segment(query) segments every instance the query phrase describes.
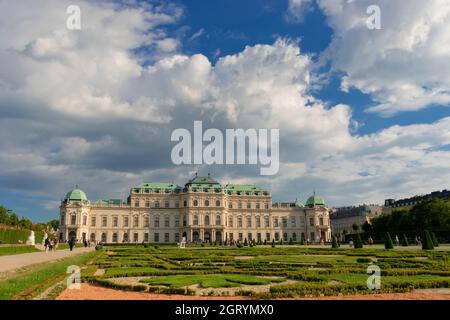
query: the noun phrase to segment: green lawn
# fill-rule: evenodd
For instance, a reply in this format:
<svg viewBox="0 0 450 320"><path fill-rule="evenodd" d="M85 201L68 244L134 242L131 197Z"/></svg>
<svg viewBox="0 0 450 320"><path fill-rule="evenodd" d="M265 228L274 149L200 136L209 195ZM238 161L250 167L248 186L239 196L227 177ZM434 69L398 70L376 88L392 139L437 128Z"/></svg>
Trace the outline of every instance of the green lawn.
<svg viewBox="0 0 450 320"><path fill-rule="evenodd" d="M69 247L68 243L59 243L58 246L57 250L69 249ZM75 248L81 248L85 246L81 243L76 243Z"/></svg>
<svg viewBox="0 0 450 320"><path fill-rule="evenodd" d="M218 288L237 287L242 285L240 284L251 285L263 285L282 281L284 280L265 278L250 275L234 274L210 274L206 275L174 275L162 277L157 277L143 280L141 281L151 285L163 285L178 288L197 284L203 288Z"/></svg>
<svg viewBox="0 0 450 320"><path fill-rule="evenodd" d="M67 267L71 265L76 265L80 266L97 255L97 252L90 252L72 258L68 258L60 262L48 263L32 267L25 272L17 275L16 277L6 280L0 282L0 300L5 300L15 298L21 298L21 297L16 296L34 287L33 291L26 294L22 298L28 299L32 297L33 295L43 291L46 287L44 285L50 285L52 281L48 282L52 278L58 279L66 276Z"/></svg>
<svg viewBox="0 0 450 320"><path fill-rule="evenodd" d="M0 256L13 255L25 253L36 252L40 251L33 246L24 245L19 246L4 246L0 247Z"/></svg>

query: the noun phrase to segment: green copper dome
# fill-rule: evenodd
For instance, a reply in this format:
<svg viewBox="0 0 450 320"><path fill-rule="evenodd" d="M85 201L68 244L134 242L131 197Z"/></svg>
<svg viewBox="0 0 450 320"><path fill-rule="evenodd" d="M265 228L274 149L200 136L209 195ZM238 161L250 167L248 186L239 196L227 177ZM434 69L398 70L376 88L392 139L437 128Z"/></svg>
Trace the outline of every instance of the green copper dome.
<svg viewBox="0 0 450 320"><path fill-rule="evenodd" d="M83 191L77 187L76 188L66 194L64 200L73 201L88 201L87 197L84 191Z"/></svg>
<svg viewBox="0 0 450 320"><path fill-rule="evenodd" d="M326 205L324 199L322 197L318 196L314 193L311 197L309 197L306 203L307 206L317 206L319 205L324 206Z"/></svg>

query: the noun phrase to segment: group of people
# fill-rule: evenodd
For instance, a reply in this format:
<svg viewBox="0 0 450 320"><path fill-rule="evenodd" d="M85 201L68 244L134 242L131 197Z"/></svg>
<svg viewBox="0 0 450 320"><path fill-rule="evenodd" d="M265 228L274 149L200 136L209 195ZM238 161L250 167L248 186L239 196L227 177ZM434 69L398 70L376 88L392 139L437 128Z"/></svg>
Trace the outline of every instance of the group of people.
<svg viewBox="0 0 450 320"><path fill-rule="evenodd" d="M59 243L57 238L54 238L52 241L51 239L47 237L44 242L45 250L47 252L52 251L56 251L57 247L58 247L58 243Z"/></svg>

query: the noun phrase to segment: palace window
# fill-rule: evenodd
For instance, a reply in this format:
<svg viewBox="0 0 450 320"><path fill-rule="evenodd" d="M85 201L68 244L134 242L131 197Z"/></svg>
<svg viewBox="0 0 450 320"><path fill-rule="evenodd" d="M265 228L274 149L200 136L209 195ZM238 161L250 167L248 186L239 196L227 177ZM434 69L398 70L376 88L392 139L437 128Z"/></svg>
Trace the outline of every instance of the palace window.
<svg viewBox="0 0 450 320"><path fill-rule="evenodd" d="M179 227L179 217L177 217L179 216L175 217L175 227Z"/></svg>
<svg viewBox="0 0 450 320"><path fill-rule="evenodd" d="M256 227L259 228L261 227L261 220L259 216L255 218L256 222Z"/></svg>
<svg viewBox="0 0 450 320"><path fill-rule="evenodd" d="M252 221L250 216L248 216L247 219L247 227L252 227Z"/></svg>
<svg viewBox="0 0 450 320"><path fill-rule="evenodd" d="M169 201L165 201L165 208L169 208L170 206L170 205Z"/></svg>
<svg viewBox="0 0 450 320"><path fill-rule="evenodd" d="M118 217L113 217L113 227L118 227Z"/></svg>
<svg viewBox="0 0 450 320"><path fill-rule="evenodd" d="M170 238L168 237L170 237L169 233L165 233L165 242L169 242Z"/></svg>
<svg viewBox="0 0 450 320"><path fill-rule="evenodd" d="M238 217L238 227L242 228L243 226L242 217Z"/></svg>
<svg viewBox="0 0 450 320"><path fill-rule="evenodd" d="M123 242L128 242L129 241L129 237L127 232L125 232L123 236Z"/></svg>
<svg viewBox="0 0 450 320"><path fill-rule="evenodd" d="M186 216L183 216L183 226L186 227L187 225L187 220Z"/></svg>
<svg viewBox="0 0 450 320"><path fill-rule="evenodd" d="M216 220L215 224L217 225L221 225L221 216L219 215L216 216Z"/></svg>
<svg viewBox="0 0 450 320"><path fill-rule="evenodd" d="M108 241L107 240L107 234L106 233L102 233L101 237L101 241L104 242Z"/></svg>
<svg viewBox="0 0 450 320"><path fill-rule="evenodd" d="M258 243L262 241L262 238L261 233L257 233L257 241Z"/></svg>
<svg viewBox="0 0 450 320"><path fill-rule="evenodd" d="M149 227L149 216L145 216L144 219L144 227Z"/></svg>
<svg viewBox="0 0 450 320"><path fill-rule="evenodd" d="M196 215L194 215L193 220L193 225L197 226L198 224L198 216Z"/></svg>
<svg viewBox="0 0 450 320"><path fill-rule="evenodd" d="M179 201L176 201L175 204L175 208L179 208Z"/></svg>
<svg viewBox="0 0 450 320"><path fill-rule="evenodd" d="M185 208L186 206L187 208L187 201L185 199L183 204Z"/></svg>
<svg viewBox="0 0 450 320"><path fill-rule="evenodd" d="M286 233L283 234L283 239L284 241L288 241L288 234Z"/></svg>
<svg viewBox="0 0 450 320"><path fill-rule="evenodd" d="M233 227L233 218L231 215L228 219L228 227Z"/></svg>
<svg viewBox="0 0 450 320"><path fill-rule="evenodd" d="M133 220L133 225L135 228L139 226L139 217L137 216L135 216Z"/></svg>
<svg viewBox="0 0 450 320"><path fill-rule="evenodd" d="M94 227L96 226L96 217L91 217L91 226Z"/></svg>
<svg viewBox="0 0 450 320"><path fill-rule="evenodd" d="M180 240L180 234L179 233L175 233L175 242L179 242Z"/></svg>
<svg viewBox="0 0 450 320"><path fill-rule="evenodd" d="M87 216L83 216L83 225L86 226L87 224Z"/></svg>
<svg viewBox="0 0 450 320"><path fill-rule="evenodd" d="M264 223L265 227L269 227L270 225L269 221L269 217L267 216L265 216L264 219Z"/></svg>
<svg viewBox="0 0 450 320"><path fill-rule="evenodd" d="M71 225L75 225L76 223L76 216L75 215L71 215Z"/></svg>
<svg viewBox="0 0 450 320"><path fill-rule="evenodd" d="M154 206L156 208L160 208L160 204L159 201L155 201Z"/></svg>
<svg viewBox="0 0 450 320"><path fill-rule="evenodd" d="M144 233L144 242L149 242L149 233Z"/></svg>
<svg viewBox="0 0 450 320"><path fill-rule="evenodd" d="M247 209L251 209L251 204L249 201L247 204Z"/></svg>
<svg viewBox="0 0 450 320"><path fill-rule="evenodd" d="M155 216L154 219L154 227L159 227L159 216Z"/></svg>
<svg viewBox="0 0 450 320"><path fill-rule="evenodd" d="M210 220L209 215L206 215L205 217L204 224L207 226L211 225L210 224Z"/></svg>
<svg viewBox="0 0 450 320"><path fill-rule="evenodd" d="M128 227L129 225L129 217L125 216L127 217L124 217L123 221L123 225L124 227Z"/></svg>
<svg viewBox="0 0 450 320"><path fill-rule="evenodd" d="M145 204L146 207L150 207L150 201L146 201Z"/></svg>
<svg viewBox="0 0 450 320"><path fill-rule="evenodd" d="M292 236L293 241L297 241L297 238L296 233L293 233Z"/></svg>
<svg viewBox="0 0 450 320"><path fill-rule="evenodd" d="M133 236L133 240L134 242L138 242L138 233L134 233Z"/></svg>
<svg viewBox="0 0 450 320"><path fill-rule="evenodd" d="M279 227L279 223L278 218L274 218L273 221L273 226L275 227Z"/></svg>
<svg viewBox="0 0 450 320"><path fill-rule="evenodd" d="M295 217L291 217L291 225L292 227L296 227L296 218Z"/></svg>
<svg viewBox="0 0 450 320"><path fill-rule="evenodd" d="M269 204L267 202L265 205L265 209L269 209Z"/></svg>
<svg viewBox="0 0 450 320"><path fill-rule="evenodd" d="M270 241L270 233L266 233L266 240L269 241Z"/></svg>
<svg viewBox="0 0 450 320"><path fill-rule="evenodd" d="M105 217L102 217L102 227L106 227L107 225L107 217L103 216Z"/></svg>
<svg viewBox="0 0 450 320"><path fill-rule="evenodd" d="M239 238L238 236L239 241L243 241L243 233L239 233Z"/></svg>
<svg viewBox="0 0 450 320"><path fill-rule="evenodd" d="M279 241L279 234L277 231L275 234L275 241Z"/></svg>
<svg viewBox="0 0 450 320"><path fill-rule="evenodd" d="M90 237L90 241L93 242L96 240L96 236L95 233L91 233Z"/></svg>
<svg viewBox="0 0 450 320"><path fill-rule="evenodd" d="M242 208L242 204L239 200L238 204L238 208L241 209Z"/></svg>
<svg viewBox="0 0 450 320"><path fill-rule="evenodd" d="M282 220L282 225L285 229L287 226L287 218L283 217Z"/></svg>
<svg viewBox="0 0 450 320"><path fill-rule="evenodd" d="M309 220L310 222L310 226L314 226L314 218L310 218Z"/></svg>
<svg viewBox="0 0 450 320"><path fill-rule="evenodd" d="M137 201L139 200L135 201L135 207L139 207L139 201Z"/></svg>
<svg viewBox="0 0 450 320"><path fill-rule="evenodd" d="M232 209L233 207L233 206L232 202L229 202L228 207L228 208Z"/></svg>
<svg viewBox="0 0 450 320"><path fill-rule="evenodd" d="M256 204L256 209L260 209L260 204L258 201Z"/></svg>
<svg viewBox="0 0 450 320"><path fill-rule="evenodd" d="M221 205L219 200L216 200L216 207L220 207L220 205Z"/></svg>
<svg viewBox="0 0 450 320"><path fill-rule="evenodd" d="M61 217L61 225L64 225L65 223L65 214L62 214Z"/></svg>
<svg viewBox="0 0 450 320"><path fill-rule="evenodd" d="M310 241L315 241L315 233L313 232L312 231L310 235L312 236L311 237Z"/></svg>
<svg viewBox="0 0 450 320"><path fill-rule="evenodd" d="M118 235L115 231L112 236L112 242L118 242Z"/></svg>
<svg viewBox="0 0 450 320"><path fill-rule="evenodd" d="M193 202L193 206L198 206L198 200L194 200Z"/></svg>
<svg viewBox="0 0 450 320"><path fill-rule="evenodd" d="M165 219L164 223L165 227L170 227L170 217L166 215L165 218Z"/></svg>
<svg viewBox="0 0 450 320"><path fill-rule="evenodd" d="M159 242L159 233L155 233L154 236L154 242Z"/></svg>
<svg viewBox="0 0 450 320"><path fill-rule="evenodd" d="M253 237L252 239L252 233L248 233L248 241L252 241Z"/></svg>
<svg viewBox="0 0 450 320"><path fill-rule="evenodd" d="M209 205L209 200L205 200L205 207L208 207Z"/></svg>

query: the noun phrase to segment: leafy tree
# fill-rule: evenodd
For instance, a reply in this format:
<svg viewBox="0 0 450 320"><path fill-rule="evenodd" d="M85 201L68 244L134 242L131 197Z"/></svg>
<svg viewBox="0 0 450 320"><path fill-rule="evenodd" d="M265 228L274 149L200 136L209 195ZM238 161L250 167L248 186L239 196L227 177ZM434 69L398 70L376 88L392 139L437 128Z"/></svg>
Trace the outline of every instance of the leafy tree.
<svg viewBox="0 0 450 320"><path fill-rule="evenodd" d="M366 233L371 233L373 230L372 224L367 221L362 225L362 230Z"/></svg>
<svg viewBox="0 0 450 320"><path fill-rule="evenodd" d="M335 236L333 236L332 241L332 248L337 249L335 248L339 248L339 244L337 240L337 237Z"/></svg>
<svg viewBox="0 0 450 320"><path fill-rule="evenodd" d="M389 232L386 232L385 237L385 249L392 249L394 248L392 239Z"/></svg>
<svg viewBox="0 0 450 320"><path fill-rule="evenodd" d="M353 231L358 232L359 228L359 227L356 223L352 225L352 227Z"/></svg>
<svg viewBox="0 0 450 320"><path fill-rule="evenodd" d="M59 220L57 219L53 219L55 220L51 220L49 223L49 224L51 227L52 228L55 230L57 230L59 227Z"/></svg>
<svg viewBox="0 0 450 320"><path fill-rule="evenodd" d="M408 242L407 236L404 234L403 233L402 242L402 246L407 247L408 247L409 243Z"/></svg>
<svg viewBox="0 0 450 320"><path fill-rule="evenodd" d="M363 248L363 244L359 233L357 233L355 237L354 248Z"/></svg>
<svg viewBox="0 0 450 320"><path fill-rule="evenodd" d="M423 238L422 249L425 250L433 250L434 248L432 239L428 230L425 230L423 233Z"/></svg>

